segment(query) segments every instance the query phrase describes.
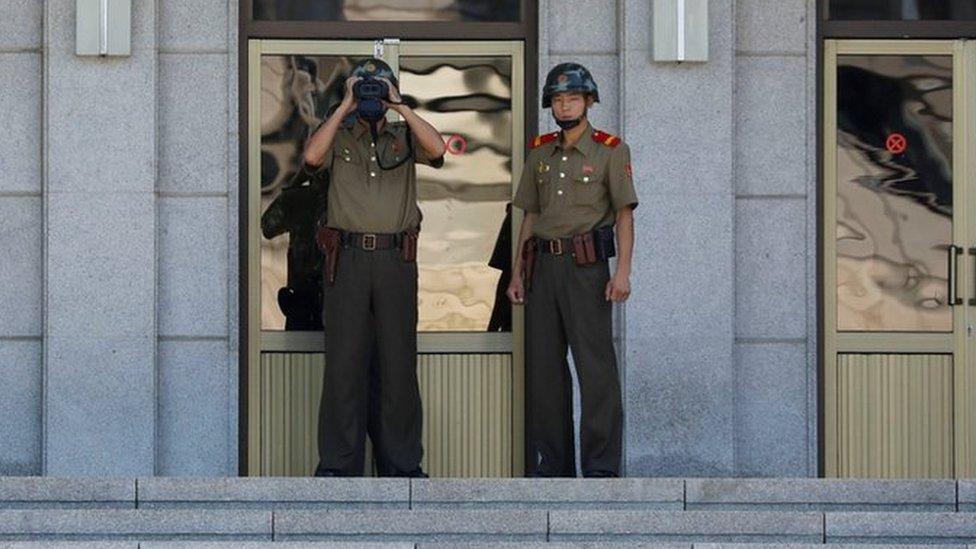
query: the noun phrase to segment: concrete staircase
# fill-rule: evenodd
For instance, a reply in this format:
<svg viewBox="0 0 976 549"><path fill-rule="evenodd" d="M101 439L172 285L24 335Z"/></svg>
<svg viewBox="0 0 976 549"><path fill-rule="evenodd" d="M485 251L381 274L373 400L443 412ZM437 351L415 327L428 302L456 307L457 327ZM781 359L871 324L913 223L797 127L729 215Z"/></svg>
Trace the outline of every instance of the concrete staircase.
<svg viewBox="0 0 976 549"><path fill-rule="evenodd" d="M154 549L243 547L395 549L509 547L571 548L658 547L693 549L802 547L898 547L915 545L976 548L976 480L889 481L801 479L617 479L609 480L541 479L324 479L302 478L101 478L0 477L0 549L44 547Z"/></svg>

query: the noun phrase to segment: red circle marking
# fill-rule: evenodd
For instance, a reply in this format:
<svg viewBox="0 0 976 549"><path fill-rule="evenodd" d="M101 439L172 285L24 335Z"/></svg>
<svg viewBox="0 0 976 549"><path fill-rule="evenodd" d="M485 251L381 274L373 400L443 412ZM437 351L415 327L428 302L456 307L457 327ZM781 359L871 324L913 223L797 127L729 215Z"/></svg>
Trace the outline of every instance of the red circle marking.
<svg viewBox="0 0 976 549"><path fill-rule="evenodd" d="M448 139L446 145L449 153L455 155L460 155L466 153L467 144L466 140L462 136L455 134Z"/></svg>
<svg viewBox="0 0 976 549"><path fill-rule="evenodd" d="M888 151L893 154L902 154L907 148L907 140L903 134L897 133L892 133L887 137L885 146Z"/></svg>

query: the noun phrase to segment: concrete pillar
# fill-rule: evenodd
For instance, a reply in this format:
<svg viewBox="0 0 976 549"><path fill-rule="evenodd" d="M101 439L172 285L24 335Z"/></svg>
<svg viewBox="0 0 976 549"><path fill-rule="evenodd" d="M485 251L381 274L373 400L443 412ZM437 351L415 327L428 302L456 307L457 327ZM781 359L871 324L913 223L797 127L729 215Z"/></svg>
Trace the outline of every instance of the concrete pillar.
<svg viewBox="0 0 976 549"><path fill-rule="evenodd" d="M734 86L734 17L732 0L709 1L709 59L708 63L663 64L650 61L651 2L644 0L621 0L622 56L622 133L631 146L635 179L641 204L636 213L637 242L632 275L632 296L626 307L626 368L625 385L627 474L637 476L712 476L732 474L734 467L733 431L734 265L733 98Z"/></svg>
<svg viewBox="0 0 976 549"><path fill-rule="evenodd" d="M50 0L44 3L44 212L45 277L44 296L44 473L49 475L106 476L153 475L155 468L156 394L156 78L156 1L132 0L132 56L115 58L79 57L75 55L75 0Z"/></svg>

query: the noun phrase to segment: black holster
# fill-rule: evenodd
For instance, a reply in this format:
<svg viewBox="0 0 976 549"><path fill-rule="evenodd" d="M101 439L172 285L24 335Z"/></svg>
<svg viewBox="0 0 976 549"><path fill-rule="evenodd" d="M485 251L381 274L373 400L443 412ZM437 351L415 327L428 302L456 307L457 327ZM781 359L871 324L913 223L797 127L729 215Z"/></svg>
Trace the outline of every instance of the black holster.
<svg viewBox="0 0 976 549"><path fill-rule="evenodd" d="M602 261L616 256L615 243L615 235L613 225L597 228L592 232L596 261Z"/></svg>

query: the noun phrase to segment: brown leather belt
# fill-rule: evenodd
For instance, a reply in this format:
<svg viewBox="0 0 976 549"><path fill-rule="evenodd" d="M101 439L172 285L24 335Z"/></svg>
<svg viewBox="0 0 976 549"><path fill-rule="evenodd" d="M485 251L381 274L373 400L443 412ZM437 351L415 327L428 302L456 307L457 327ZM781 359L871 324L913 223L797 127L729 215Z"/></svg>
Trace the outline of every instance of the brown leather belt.
<svg viewBox="0 0 976 549"><path fill-rule="evenodd" d="M539 253L545 254L556 255L571 254L573 251L573 246L572 237L553 239L545 239L536 237L537 249Z"/></svg>
<svg viewBox="0 0 976 549"><path fill-rule="evenodd" d="M367 251L385 250L399 248L401 240L401 235L396 233L354 233L342 231L341 236L341 244L345 247L351 247Z"/></svg>

